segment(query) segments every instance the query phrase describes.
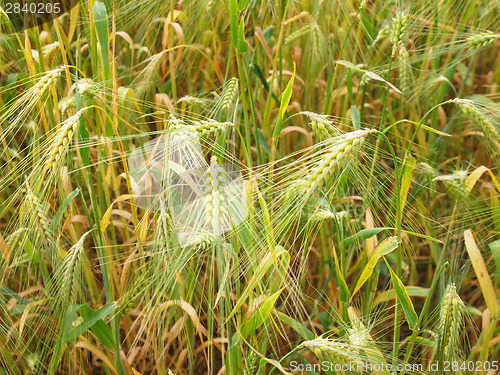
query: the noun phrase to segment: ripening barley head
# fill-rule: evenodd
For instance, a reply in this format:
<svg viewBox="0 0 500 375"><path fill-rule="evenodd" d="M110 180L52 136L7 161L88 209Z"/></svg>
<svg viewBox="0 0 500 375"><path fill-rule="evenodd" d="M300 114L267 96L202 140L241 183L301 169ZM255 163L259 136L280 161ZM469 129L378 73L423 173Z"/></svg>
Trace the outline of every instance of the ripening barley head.
<svg viewBox="0 0 500 375"><path fill-rule="evenodd" d="M322 187L338 170L342 168L347 159L356 153L361 147L366 137L370 134L376 133L376 130L370 129L363 129L344 134L344 135L330 140L325 143L324 156L303 179L297 182L302 195L307 198L318 188Z"/></svg>
<svg viewBox="0 0 500 375"><path fill-rule="evenodd" d="M456 287L454 283L451 283L448 287L446 292L441 302L441 306L439 311L438 334L438 344L439 358L443 360L450 360L457 359L460 353L460 346L465 314L465 304L457 293Z"/></svg>
<svg viewBox="0 0 500 375"><path fill-rule="evenodd" d="M24 190L25 193L24 200L21 207L21 221L25 224L27 228L34 228L38 235L42 243L47 244L51 242L52 236L47 216L45 207L37 196L33 192L26 182Z"/></svg>
<svg viewBox="0 0 500 375"><path fill-rule="evenodd" d="M397 51L399 46L403 45L406 35L408 15L406 12L398 11L393 19L392 34L392 47L393 45L392 56L394 57Z"/></svg>
<svg viewBox="0 0 500 375"><path fill-rule="evenodd" d="M135 91L137 97L143 99L154 89L156 81L160 71L160 68L163 58L168 53L167 49L152 56L147 60L147 64L141 71L138 75L136 81L138 84Z"/></svg>
<svg viewBox="0 0 500 375"><path fill-rule="evenodd" d="M18 127L25 123L33 112L38 103L42 100L47 97L50 90L54 87L64 68L64 66L60 66L45 73L35 84L16 99L14 103L3 108L3 113L0 113L0 124L5 121L9 121L9 125L0 136L0 142L3 143L13 132L14 134L18 131Z"/></svg>
<svg viewBox="0 0 500 375"><path fill-rule="evenodd" d="M350 343L346 343L336 339L318 337L317 339L302 342L299 346L299 348L309 349L317 356L319 360L328 360L340 364L361 363L364 359L355 348L354 349Z"/></svg>
<svg viewBox="0 0 500 375"><path fill-rule="evenodd" d="M478 50L483 48L491 44L496 40L500 38L500 34L496 34L490 31L480 32L480 33L469 36L466 41L467 46L472 50Z"/></svg>
<svg viewBox="0 0 500 375"><path fill-rule="evenodd" d="M60 124L59 123L59 128L51 140L51 144L46 154L47 158L46 170L53 170L55 166L57 166L61 159L66 153L72 141L79 124L80 118L87 108L83 108L67 119Z"/></svg>
<svg viewBox="0 0 500 375"><path fill-rule="evenodd" d="M62 304L73 303L77 303L81 289L82 268L82 264L84 260L84 242L90 231L83 234L80 238L68 251L63 258L56 273L56 280L58 299Z"/></svg>
<svg viewBox="0 0 500 375"><path fill-rule="evenodd" d="M487 150L495 157L498 157L500 146L500 107L495 103L483 97L475 96L468 99L457 98L453 100L459 107L464 114L477 128L483 135L479 137L481 142L485 145Z"/></svg>
<svg viewBox="0 0 500 375"><path fill-rule="evenodd" d="M221 111L224 115L224 113L230 113L234 104L237 99L239 88L239 79L232 77L234 78L229 79L223 90L221 104Z"/></svg>
<svg viewBox="0 0 500 375"><path fill-rule="evenodd" d="M226 172L218 162L215 156L212 156L209 167L205 173L206 182L206 188L204 200L204 215L203 219L207 227L211 228L216 236L221 234L226 231L231 227L228 202L229 200L227 188L229 184L229 177Z"/></svg>
<svg viewBox="0 0 500 375"><path fill-rule="evenodd" d="M318 114L313 112L303 111L302 114L306 116L311 120L309 124L312 128L313 134L320 142L341 135L340 129L325 115Z"/></svg>

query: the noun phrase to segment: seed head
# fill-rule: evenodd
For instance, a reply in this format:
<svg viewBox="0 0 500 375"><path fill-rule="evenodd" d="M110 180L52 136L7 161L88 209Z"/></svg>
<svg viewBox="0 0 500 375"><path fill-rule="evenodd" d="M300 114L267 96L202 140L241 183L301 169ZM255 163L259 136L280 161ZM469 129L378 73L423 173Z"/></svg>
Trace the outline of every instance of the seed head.
<svg viewBox="0 0 500 375"><path fill-rule="evenodd" d="M406 27L408 16L407 14L399 11L393 19L392 38L393 51L392 52L393 57L395 56L398 47L403 44L403 42L406 36Z"/></svg>
<svg viewBox="0 0 500 375"><path fill-rule="evenodd" d="M491 44L500 37L500 34L496 34L490 31L485 31L487 32L482 32L478 34L468 37L466 41L467 46L472 50L478 50L483 48Z"/></svg>
<svg viewBox="0 0 500 375"><path fill-rule="evenodd" d="M438 329L439 347L445 358L449 358L449 357L457 347L460 341L461 331L463 324L463 317L465 309L465 305L457 293L455 284L453 283L449 285L448 290L442 299L440 312Z"/></svg>
<svg viewBox="0 0 500 375"><path fill-rule="evenodd" d="M48 157L48 161L46 169L47 171L53 169L60 159L62 155L66 152L68 147L72 140L74 134L78 126L80 117L87 108L83 108L76 113L60 124L60 128L52 141L52 145L49 150Z"/></svg>
<svg viewBox="0 0 500 375"><path fill-rule="evenodd" d="M309 197L316 188L320 187L340 168L347 157L355 153L360 148L368 134L372 134L376 132L376 130L370 129L363 129L345 134L345 136L332 139L325 152L325 158L319 162L313 170L302 180L298 182L300 184L302 193L305 197Z"/></svg>

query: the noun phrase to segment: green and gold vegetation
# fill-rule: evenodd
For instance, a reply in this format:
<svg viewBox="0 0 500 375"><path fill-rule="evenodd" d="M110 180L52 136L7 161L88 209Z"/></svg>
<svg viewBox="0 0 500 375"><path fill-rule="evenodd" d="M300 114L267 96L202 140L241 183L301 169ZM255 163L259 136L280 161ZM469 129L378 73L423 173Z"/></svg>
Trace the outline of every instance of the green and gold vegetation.
<svg viewBox="0 0 500 375"><path fill-rule="evenodd" d="M423 364L423 371L406 370L399 373L433 373L427 363L438 363L440 375L447 361L460 363L449 370L456 374L496 374L493 361L500 360L499 294L500 290L500 63L500 2L489 0L181 0L79 1L70 12L39 27L21 31L13 29L1 0L0 13L0 374L298 374L291 363L316 365L322 361L379 365Z"/></svg>

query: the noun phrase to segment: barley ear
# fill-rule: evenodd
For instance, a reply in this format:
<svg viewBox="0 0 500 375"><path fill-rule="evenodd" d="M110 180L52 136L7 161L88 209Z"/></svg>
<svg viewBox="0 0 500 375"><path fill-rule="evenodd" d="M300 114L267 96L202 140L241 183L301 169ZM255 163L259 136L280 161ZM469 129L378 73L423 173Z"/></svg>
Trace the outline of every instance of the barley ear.
<svg viewBox="0 0 500 375"><path fill-rule="evenodd" d="M315 167L311 170L305 178L298 181L297 182L302 194L308 199L316 189L322 187L335 172L342 167L346 158L359 150L367 135L372 134L377 130L368 129L364 129L345 134L344 136L333 139L326 143L325 155L324 159L319 161Z"/></svg>
<svg viewBox="0 0 500 375"><path fill-rule="evenodd" d="M474 101L467 99L460 99L458 98L454 100L458 105L462 111L473 123L479 127L479 129L485 136L498 142L500 142L500 132L493 123L486 115L481 109Z"/></svg>
<svg viewBox="0 0 500 375"><path fill-rule="evenodd" d="M478 34L473 35L467 38L466 43L468 47L472 50L478 50L483 48L491 44L500 37L500 34L496 34L490 31L485 31L487 32L482 32Z"/></svg>
<svg viewBox="0 0 500 375"><path fill-rule="evenodd" d="M81 289L82 263L84 256L84 240L91 231L89 231L82 235L78 242L71 247L64 257L57 273L57 281L60 287L58 292L61 302L66 303L70 300L70 303L77 303L79 293Z"/></svg>
<svg viewBox="0 0 500 375"><path fill-rule="evenodd" d="M438 349L439 357L443 360L455 358L458 354L460 339L464 322L463 321L465 306L463 302L457 293L455 284L451 283L448 287L447 291L442 300L439 316L438 335Z"/></svg>
<svg viewBox="0 0 500 375"><path fill-rule="evenodd" d="M299 346L299 348L306 348L312 351L317 356L320 361L325 359L340 364L361 363L362 359L357 351L353 349L351 344L344 343L338 340L332 339L327 339L320 337L313 340L302 342Z"/></svg>
<svg viewBox="0 0 500 375"><path fill-rule="evenodd" d="M222 98L221 112L225 113L229 113L237 97L239 88L239 82L237 78L231 78L227 83L223 91Z"/></svg>

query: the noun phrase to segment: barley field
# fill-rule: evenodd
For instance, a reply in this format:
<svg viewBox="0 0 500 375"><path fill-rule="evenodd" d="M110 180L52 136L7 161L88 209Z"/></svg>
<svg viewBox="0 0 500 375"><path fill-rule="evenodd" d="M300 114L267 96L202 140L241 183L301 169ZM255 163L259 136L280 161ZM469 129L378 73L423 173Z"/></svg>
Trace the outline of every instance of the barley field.
<svg viewBox="0 0 500 375"><path fill-rule="evenodd" d="M457 374L492 375L500 373L500 2L496 0L101 0L49 1L52 17L29 23L30 1L0 1L0 374L264 375L279 374Z"/></svg>

